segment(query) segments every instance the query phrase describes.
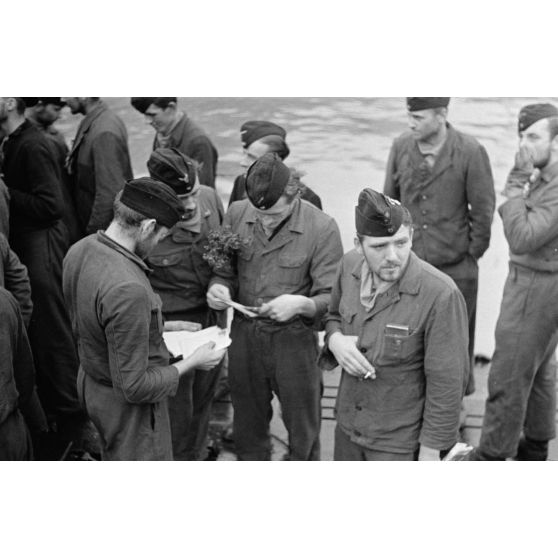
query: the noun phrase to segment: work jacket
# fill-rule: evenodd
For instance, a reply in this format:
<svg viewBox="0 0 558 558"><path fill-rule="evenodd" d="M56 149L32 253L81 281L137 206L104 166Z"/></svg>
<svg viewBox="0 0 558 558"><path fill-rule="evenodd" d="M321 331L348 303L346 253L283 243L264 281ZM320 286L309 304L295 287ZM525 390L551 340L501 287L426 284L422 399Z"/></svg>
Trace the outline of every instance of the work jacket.
<svg viewBox="0 0 558 558"><path fill-rule="evenodd" d="M414 225L413 250L420 258L438 268L455 265L471 257L476 261L482 256L489 246L495 203L494 184L489 160L485 148L472 137L457 131L447 123L447 136L445 142L437 156L432 170L428 167L412 133L408 131L395 140L392 146L388 161L384 189L385 194L401 202L411 213ZM477 274L476 266L466 266L472 276Z"/></svg>
<svg viewBox="0 0 558 558"><path fill-rule="evenodd" d="M360 300L363 257L354 250L344 256L334 283L326 323L326 346L320 359L321 366L328 370L338 364L327 346L330 337L335 332L358 337L358 347L376 371L376 379L362 380L343 371L336 406L337 425L356 443L377 451L406 453L417 451L419 443L438 450L450 449L456 442L464 383L469 366L467 313L463 297L451 279L412 253L403 276L385 292L378 296L371 310L367 311ZM388 326L398 326L404 330L400 333Z"/></svg>

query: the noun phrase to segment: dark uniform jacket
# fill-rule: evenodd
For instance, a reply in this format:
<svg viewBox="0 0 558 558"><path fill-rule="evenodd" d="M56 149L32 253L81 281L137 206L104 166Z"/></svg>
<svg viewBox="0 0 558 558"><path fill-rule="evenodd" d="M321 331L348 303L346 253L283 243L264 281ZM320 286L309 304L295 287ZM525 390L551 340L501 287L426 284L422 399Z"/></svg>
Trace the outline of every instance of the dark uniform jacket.
<svg viewBox="0 0 558 558"><path fill-rule="evenodd" d="M549 168L544 170L533 184L525 187L523 196L510 199L503 203L498 209L503 221L505 235L510 248L510 261L533 270L558 272L558 162ZM508 182L518 178L517 174L527 186L529 173L522 173L522 171L513 171L508 178Z"/></svg>
<svg viewBox="0 0 558 558"><path fill-rule="evenodd" d="M438 450L448 449L456 443L464 381L469 367L467 313L463 297L451 279L412 253L403 277L377 298L374 307L368 312L360 302L361 274L364 258L354 250L344 256L334 284L326 324L326 342L334 332L358 336L358 347L376 370L376 379L363 381L343 371L336 407L337 424L355 443L377 451L406 453L416 451L420 443ZM330 369L338 364L332 354L326 347L320 360L323 368ZM408 335L397 336L385 328L389 325L408 327Z"/></svg>
<svg viewBox="0 0 558 558"><path fill-rule="evenodd" d="M4 162L3 171L10 195L10 238L17 238L19 234L45 229L55 225L63 215L64 205L59 170L56 164L56 157L51 143L28 119L12 133L4 143Z"/></svg>
<svg viewBox="0 0 558 558"><path fill-rule="evenodd" d="M245 175L239 175L235 179L229 200L229 207L234 202L246 199L246 179ZM306 186L299 196L321 210L323 209L321 199L313 190Z"/></svg>
<svg viewBox="0 0 558 558"><path fill-rule="evenodd" d="M446 140L436 158L433 168L429 169L411 132L406 132L394 141L389 157L384 188L385 194L400 201L410 211L414 223L413 250L422 259L439 268L460 263L469 256L476 261L483 255L489 245L492 221L495 205L495 193L490 163L485 149L475 138L457 131L448 123ZM476 275L476 266L469 266L471 274Z"/></svg>
<svg viewBox="0 0 558 558"><path fill-rule="evenodd" d="M153 270L149 277L152 287L162 299L164 316L168 319L183 319L192 314L208 311L206 295L211 275L211 268L203 258L209 232L220 227L224 213L222 203L215 190L201 185L199 196L199 209L201 216L201 230L199 234L189 231L181 226L180 222L172 229L168 236L159 243L147 259L148 266Z"/></svg>
<svg viewBox="0 0 558 558"><path fill-rule="evenodd" d="M167 145L161 146L157 134L154 138L153 150L162 147L175 148L196 161L201 165L198 171L200 183L214 188L217 171L218 153L215 147L203 129L196 125L185 113L180 120L170 133Z"/></svg>
<svg viewBox="0 0 558 558"><path fill-rule="evenodd" d="M228 209L223 225L229 227L250 243L239 250L237 261L237 273L218 269L212 281L228 286L234 299L247 306L259 306L283 294L303 295L312 299L316 305L315 325L318 326L327 309L332 285L336 270L343 253L339 230L335 220L305 201L298 199L294 201L291 218L276 236L269 242L257 215L256 210L248 200L236 202Z"/></svg>
<svg viewBox="0 0 558 558"><path fill-rule="evenodd" d="M18 303L25 325L29 325L33 308L31 296L31 287L26 266L22 264L18 257L11 249L5 236L0 232L0 287L4 287L7 290L14 296Z"/></svg>
<svg viewBox="0 0 558 558"><path fill-rule="evenodd" d="M113 204L116 193L122 189L126 181L133 178L128 147L128 138L125 126L121 119L111 111L102 101L81 121L68 159L68 170L72 179L72 189L81 236L105 229L110 224L113 214Z"/></svg>
<svg viewBox="0 0 558 558"><path fill-rule="evenodd" d="M21 447L21 438L25 439L26 433L24 428L15 428L5 429L4 427L11 415L19 410L24 417L28 427L35 431L45 431L47 427L46 419L36 392L33 360L23 321L16 302L12 295L4 289L0 288L0 416L0 459L10 458L12 446ZM17 435L17 439L12 438Z"/></svg>
<svg viewBox="0 0 558 558"><path fill-rule="evenodd" d="M6 238L9 238L9 204L10 202L9 191L4 181L0 177L0 232L5 235Z"/></svg>
<svg viewBox="0 0 558 558"><path fill-rule="evenodd" d="M82 395L91 418L98 428L105 443L103 455L110 459L172 459L167 403L167 397L175 394L178 384L178 370L173 366L169 366L169 354L162 338L163 322L160 297L153 292L147 276L148 268L142 260L106 236L102 231L83 239L71 247L64 261L64 294L68 305L81 363L79 375L86 374L86 384ZM93 384L88 392L87 381Z"/></svg>

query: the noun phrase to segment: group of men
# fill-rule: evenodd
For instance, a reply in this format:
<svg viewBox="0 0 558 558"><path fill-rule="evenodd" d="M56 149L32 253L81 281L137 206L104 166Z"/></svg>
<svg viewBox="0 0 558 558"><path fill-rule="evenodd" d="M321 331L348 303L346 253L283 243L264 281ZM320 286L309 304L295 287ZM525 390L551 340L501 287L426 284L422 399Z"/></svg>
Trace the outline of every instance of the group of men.
<svg viewBox="0 0 558 558"><path fill-rule="evenodd" d="M146 178L132 179L125 126L99 98L0 99L0 124L5 133L3 171L9 197L10 231L3 249L8 267L1 279L16 298L2 289L7 325L0 341L12 357L4 376L11 396L0 409L0 457L22 459L62 424L78 425L82 442L93 423L102 459L204 459L209 415L216 384L224 371L224 352L207 343L185 359L167 352L162 331L195 330L217 324L225 327L227 309L239 303L247 309L233 313L228 354L228 375L234 414L233 436L239 460L271 459L270 425L273 394L277 396L288 435L290 460L319 460L323 371L340 365L342 373L336 407L335 460L439 460L458 442L462 396L474 392L473 361L479 259L488 248L496 196L487 152L476 139L453 128L447 121L450 98L406 98L410 130L395 140L389 156L383 194L367 187L360 193L355 210L355 248L344 255L337 223L321 210L321 199L300 181L300 173L284 164L289 152L284 127L257 119L241 126L244 172L236 180L226 214L214 187L218 153L202 130L178 109L176 98L132 98L131 102L157 131ZM550 298L558 278L558 110L548 103L524 106L519 116L520 147L505 189L506 201L499 209L510 248L510 268L497 329L481 443L467 458L483 460L545 460L549 441L555 437L557 320ZM52 124L63 103L84 116L71 149L66 155ZM239 248L230 252L228 265L213 266L203 257L211 230L235 234ZM319 348L317 332L325 329L324 347ZM38 399L33 386L33 361L37 372ZM27 272L34 306L30 315L29 289Z"/></svg>

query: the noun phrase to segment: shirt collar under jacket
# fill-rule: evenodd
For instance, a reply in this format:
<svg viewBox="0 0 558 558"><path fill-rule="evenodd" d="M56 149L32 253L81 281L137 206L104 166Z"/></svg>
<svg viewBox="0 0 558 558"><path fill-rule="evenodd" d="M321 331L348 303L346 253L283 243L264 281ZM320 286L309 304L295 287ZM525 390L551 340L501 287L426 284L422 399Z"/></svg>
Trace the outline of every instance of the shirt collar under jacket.
<svg viewBox="0 0 558 558"><path fill-rule="evenodd" d="M151 270L142 259L106 235L104 231L97 231L97 240L102 243L118 252L136 264L147 274L151 273Z"/></svg>

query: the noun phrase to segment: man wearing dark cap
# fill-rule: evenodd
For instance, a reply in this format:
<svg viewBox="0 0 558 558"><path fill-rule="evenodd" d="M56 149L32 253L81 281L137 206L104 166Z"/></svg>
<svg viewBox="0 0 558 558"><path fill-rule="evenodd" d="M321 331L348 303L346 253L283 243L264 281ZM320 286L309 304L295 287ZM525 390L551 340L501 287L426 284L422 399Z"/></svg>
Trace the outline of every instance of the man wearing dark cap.
<svg viewBox="0 0 558 558"><path fill-rule="evenodd" d="M558 108L547 103L529 105L521 109L518 122L519 148L515 165L510 174L504 192L507 199L498 209L503 221L505 235L510 248L510 270L505 286L495 335L496 345L488 380L488 394L480 443L470 458L481 460L502 460L514 457L518 460L546 460L548 456L548 443L555 437L556 389L556 362L554 357L558 338L558 200Z"/></svg>
<svg viewBox="0 0 558 558"><path fill-rule="evenodd" d="M243 149L243 156L239 165L246 171L260 157L267 153L276 153L283 162L288 157L290 150L286 142L286 131L280 126L268 121L247 121L241 127L240 135ZM246 198L246 173L236 177L234 182L229 201L229 207L234 201L239 201ZM314 191L299 181L300 197L308 201L320 209L322 209L321 199Z"/></svg>
<svg viewBox="0 0 558 558"><path fill-rule="evenodd" d="M411 213L415 227L413 250L420 258L444 272L452 278L464 296L468 311L470 370L466 380L466 394L474 393L474 344L478 282L478 261L489 246L495 202L495 193L490 163L485 148L474 138L457 130L447 122L447 112L450 98L411 97L406 99L410 130L395 140L391 148L384 187L385 194L402 202Z"/></svg>
<svg viewBox="0 0 558 558"><path fill-rule="evenodd" d="M136 97L131 99L132 106L146 117L147 122L155 129L156 133L153 144L153 150L160 148L175 148L199 163L198 173L201 184L214 188L217 171L218 155L217 150L203 129L191 120L184 111L179 110L176 97L166 98L162 97L156 98Z"/></svg>
<svg viewBox="0 0 558 558"><path fill-rule="evenodd" d="M70 245L80 238L70 179L65 167L67 158L69 151L63 134L54 125L56 121L60 118L61 110L67 104L59 97L44 97L42 98L24 98L27 108L25 113L27 118L40 129L49 140L51 140L56 152L58 165L60 170L62 187L64 197L65 209L63 219L68 231Z"/></svg>
<svg viewBox="0 0 558 558"><path fill-rule="evenodd" d="M336 406L336 425L334 459L344 461L370 460L377 461L436 460L456 443L457 439L464 378L468 371L467 332L467 315L463 297L451 279L412 253L413 229L410 213L395 200L369 189L361 191L356 209L356 229L355 248L344 256L334 284L326 322L325 347L319 363L328 370L341 365L342 375Z"/></svg>
<svg viewBox="0 0 558 558"><path fill-rule="evenodd" d="M100 231L81 240L70 249L64 261L64 293L69 307L74 333L77 338L81 365L78 376L78 389L82 400L101 437L103 460L172 460L172 448L167 399L176 393L180 376L197 368L213 368L223 356L224 351L215 351L211 344L204 345L187 358L170 365L168 352L163 340L163 322L160 297L154 293L147 277L149 270L144 260L183 216L183 205L170 187L150 178L129 180L114 201L114 218L106 232ZM178 329L181 323L165 323L165 329Z"/></svg>
<svg viewBox="0 0 558 558"><path fill-rule="evenodd" d="M234 439L238 457L242 460L269 460L271 453L269 426L272 411L271 402L274 392L281 403L282 417L289 435L289 456L291 460L318 460L320 453L319 438L321 415L321 370L316 366L317 346L315 331L319 329L329 301L332 282L343 251L338 226L333 219L297 196L296 190L289 186L290 172L277 155L268 153L258 159L248 170L246 182L248 199L232 204L225 217L224 226L230 226L244 241L231 270L223 269L215 270L208 293L208 304L216 310L223 310L231 298L246 306L257 308L257 317L253 319L237 312L232 325L232 344L229 351L229 375L234 415Z"/></svg>
<svg viewBox="0 0 558 558"><path fill-rule="evenodd" d="M70 179L74 203L77 214L79 238L105 229L111 223L113 203L116 194L125 182L133 177L128 146L128 135L123 121L107 107L100 98L82 97L61 98L68 106L73 114L83 114L84 117L80 123L66 162L66 166Z"/></svg>
<svg viewBox="0 0 558 558"><path fill-rule="evenodd" d="M210 231L218 229L222 223L224 212L221 200L214 189L200 184L196 170L197 163L174 148L158 148L151 155L147 164L151 177L171 187L183 205L183 218L155 248L146 261L152 270L149 279L154 291L162 298L162 310L165 320L179 320L191 322L203 328L215 325L217 321L216 313L207 306L206 294L211 276L211 269L203 256ZM220 370L219 366L210 371L202 370L181 377L176 395L169 400L169 410L175 460L201 460L207 457L206 441L212 401Z"/></svg>
<svg viewBox="0 0 558 558"><path fill-rule="evenodd" d="M58 459L68 443L79 438L81 429L86 423L86 417L79 403L76 388L78 361L62 290L62 261L68 247L68 233L63 221L64 205L60 174L53 143L24 116L26 105L24 98L0 98L0 125L8 136L3 145L4 160L3 171L10 195L10 230L9 243L12 249L27 268L32 292L33 309L28 332L36 367L38 392L51 427L51 434L43 439L44 444L36 451L38 459Z"/></svg>

